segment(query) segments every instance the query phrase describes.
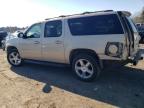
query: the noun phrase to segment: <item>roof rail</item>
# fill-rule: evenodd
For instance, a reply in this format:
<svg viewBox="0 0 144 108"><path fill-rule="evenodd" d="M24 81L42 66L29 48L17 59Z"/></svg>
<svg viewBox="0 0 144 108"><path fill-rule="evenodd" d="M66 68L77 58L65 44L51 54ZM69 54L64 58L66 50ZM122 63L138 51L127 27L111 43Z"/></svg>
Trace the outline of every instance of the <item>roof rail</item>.
<svg viewBox="0 0 144 108"><path fill-rule="evenodd" d="M56 18L65 17L77 15L82 15L94 13L103 12L110 12L114 10L104 10L100 11L88 12L88 11L78 14L67 15L63 15L56 17L44 19L47 20L48 20Z"/></svg>
<svg viewBox="0 0 144 108"><path fill-rule="evenodd" d="M59 17L54 17L52 18L47 18L44 20L48 20L56 18L61 18Z"/></svg>
<svg viewBox="0 0 144 108"><path fill-rule="evenodd" d="M88 14L101 12L110 12L114 10L101 10L103 11L99 11L89 12L85 12L81 14Z"/></svg>
<svg viewBox="0 0 144 108"><path fill-rule="evenodd" d="M117 11L118 13L122 13L127 16L128 16L128 17L132 15L130 12L126 11Z"/></svg>

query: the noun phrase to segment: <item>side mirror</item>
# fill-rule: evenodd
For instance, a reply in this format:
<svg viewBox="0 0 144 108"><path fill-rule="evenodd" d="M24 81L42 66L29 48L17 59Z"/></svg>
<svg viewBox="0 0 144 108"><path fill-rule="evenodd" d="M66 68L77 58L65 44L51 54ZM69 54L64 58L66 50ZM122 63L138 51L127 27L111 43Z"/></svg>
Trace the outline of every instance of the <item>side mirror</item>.
<svg viewBox="0 0 144 108"><path fill-rule="evenodd" d="M20 38L26 39L26 37L24 33L20 32L18 35L19 39Z"/></svg>

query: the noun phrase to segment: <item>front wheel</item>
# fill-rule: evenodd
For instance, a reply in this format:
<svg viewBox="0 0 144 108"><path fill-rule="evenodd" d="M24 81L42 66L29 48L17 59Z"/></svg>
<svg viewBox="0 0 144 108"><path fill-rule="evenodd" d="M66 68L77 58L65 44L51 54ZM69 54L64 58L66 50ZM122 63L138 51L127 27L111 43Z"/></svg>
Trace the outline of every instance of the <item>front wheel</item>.
<svg viewBox="0 0 144 108"><path fill-rule="evenodd" d="M8 52L7 57L8 62L13 66L20 66L22 63L22 58L20 56L19 52L16 50L12 50Z"/></svg>
<svg viewBox="0 0 144 108"><path fill-rule="evenodd" d="M98 64L96 59L95 58L95 57L85 54L80 54L78 55L73 59L72 66L74 72L79 79L85 81L91 81L99 77L101 70L100 72L100 68Z"/></svg>

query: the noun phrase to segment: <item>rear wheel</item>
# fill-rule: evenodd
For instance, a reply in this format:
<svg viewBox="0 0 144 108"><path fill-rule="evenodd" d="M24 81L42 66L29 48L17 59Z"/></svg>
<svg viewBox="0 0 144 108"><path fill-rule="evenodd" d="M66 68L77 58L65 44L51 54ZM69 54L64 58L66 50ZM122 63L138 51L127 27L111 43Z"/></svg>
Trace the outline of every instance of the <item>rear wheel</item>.
<svg viewBox="0 0 144 108"><path fill-rule="evenodd" d="M7 57L9 63L13 66L20 66L22 63L22 58L20 56L19 52L16 50L12 50L8 52Z"/></svg>
<svg viewBox="0 0 144 108"><path fill-rule="evenodd" d="M74 72L79 79L85 81L91 81L99 77L101 70L100 72L100 68L98 64L96 59L92 56L85 54L80 54L78 55L73 59L72 66Z"/></svg>

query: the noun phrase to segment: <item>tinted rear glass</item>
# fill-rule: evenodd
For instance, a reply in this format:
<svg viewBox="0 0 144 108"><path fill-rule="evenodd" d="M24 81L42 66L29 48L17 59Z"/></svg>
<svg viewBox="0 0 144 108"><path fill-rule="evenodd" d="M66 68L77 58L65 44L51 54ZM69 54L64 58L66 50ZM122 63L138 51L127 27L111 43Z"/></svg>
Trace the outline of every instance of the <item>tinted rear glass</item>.
<svg viewBox="0 0 144 108"><path fill-rule="evenodd" d="M48 37L58 37L62 35L62 21L61 20L58 20L54 21L50 21L45 24L45 35L43 36Z"/></svg>
<svg viewBox="0 0 144 108"><path fill-rule="evenodd" d="M137 29L134 23L130 17L127 17L128 21L130 24L132 28L133 32L137 32Z"/></svg>
<svg viewBox="0 0 144 108"><path fill-rule="evenodd" d="M77 18L69 19L68 22L71 34L76 36L79 35L97 35L112 34L123 34L123 30L120 22L117 16L118 15L112 14L110 15L103 15L95 16L85 17Z"/></svg>

